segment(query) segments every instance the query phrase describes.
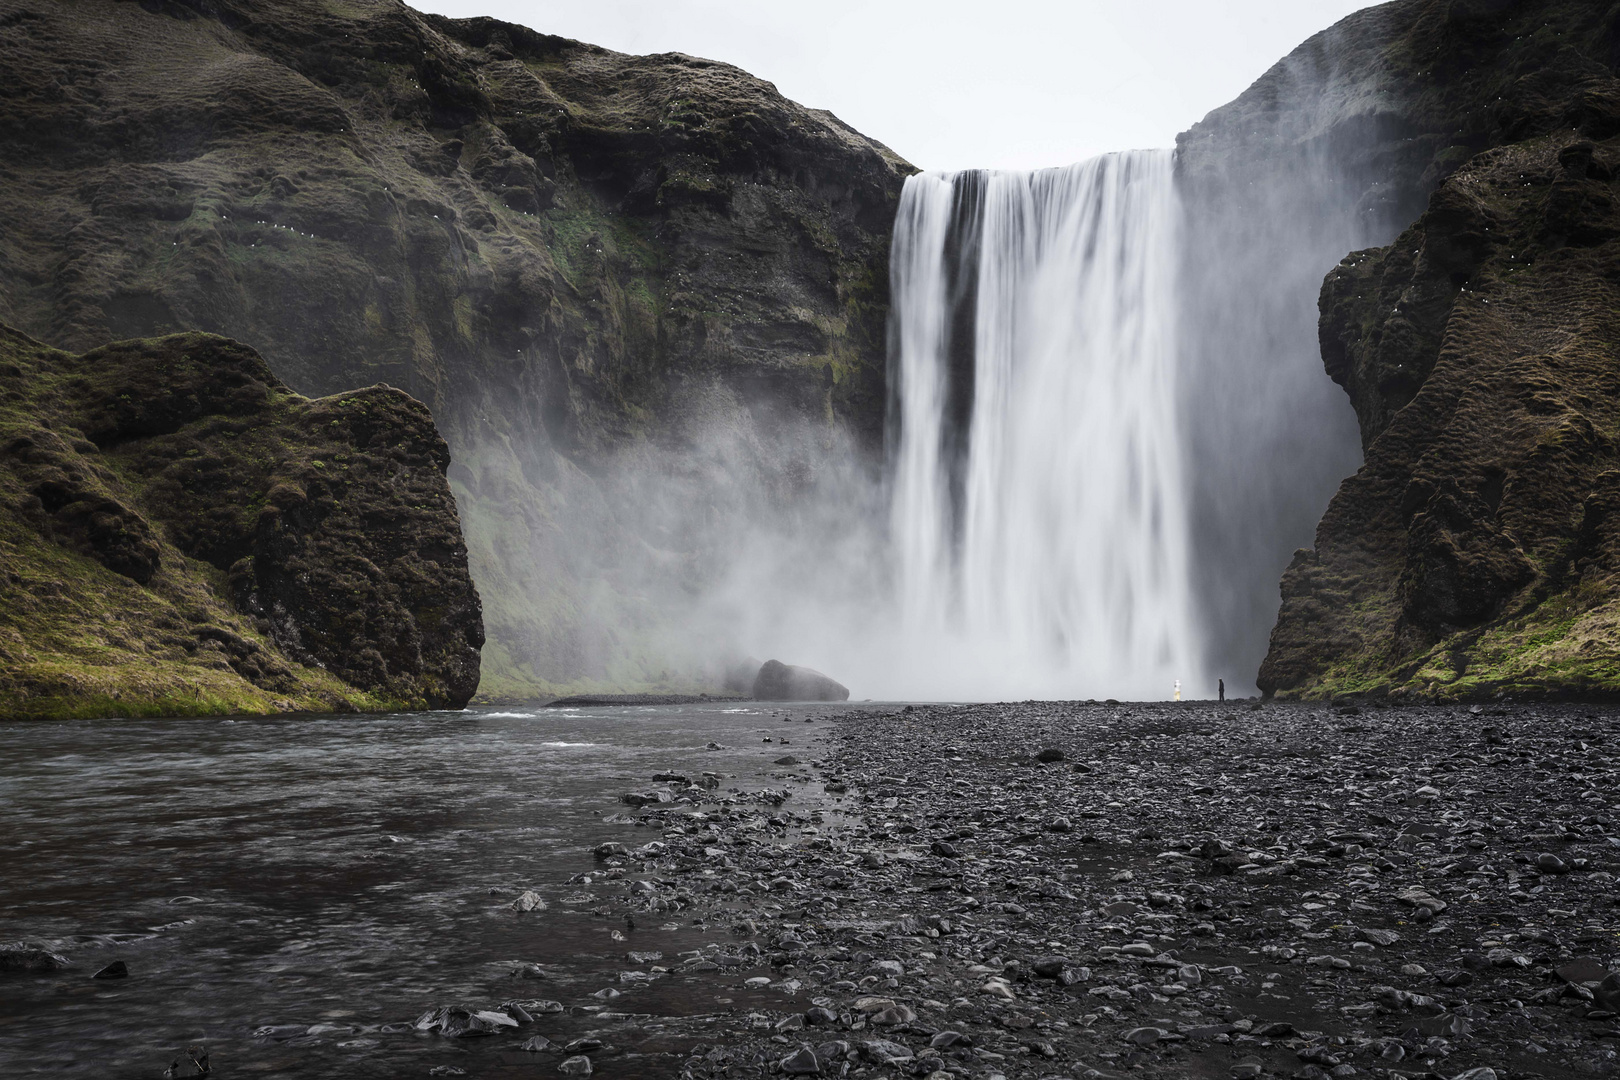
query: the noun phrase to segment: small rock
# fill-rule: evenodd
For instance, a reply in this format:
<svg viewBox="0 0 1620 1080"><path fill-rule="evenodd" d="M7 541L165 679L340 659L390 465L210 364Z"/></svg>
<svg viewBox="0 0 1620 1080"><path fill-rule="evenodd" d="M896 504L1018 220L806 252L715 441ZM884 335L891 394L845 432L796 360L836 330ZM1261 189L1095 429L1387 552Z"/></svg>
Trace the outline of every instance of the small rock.
<svg viewBox="0 0 1620 1080"><path fill-rule="evenodd" d="M796 1052L782 1059L779 1064L782 1072L791 1075L821 1075L821 1065L815 1053L807 1046L802 1046Z"/></svg>
<svg viewBox="0 0 1620 1080"><path fill-rule="evenodd" d="M907 1047L889 1040L877 1039L865 1041L861 1045L862 1055L875 1064L887 1064L891 1062L910 1060L915 1056Z"/></svg>
<svg viewBox="0 0 1620 1080"><path fill-rule="evenodd" d="M1147 1045L1158 1042L1168 1034L1165 1030L1157 1027L1145 1026L1130 1029L1124 1032L1121 1037L1124 1041L1137 1045Z"/></svg>
<svg viewBox="0 0 1620 1080"><path fill-rule="evenodd" d="M1560 965L1554 970L1557 977L1571 984L1578 984L1600 982L1608 976L1608 971L1602 963L1590 957L1580 957Z"/></svg>
<svg viewBox="0 0 1620 1080"><path fill-rule="evenodd" d="M521 913L545 910L547 906L542 897L532 890L526 890L510 903L511 910Z"/></svg>
<svg viewBox="0 0 1620 1080"><path fill-rule="evenodd" d="M1065 757L1064 752L1060 749L1053 747L1049 747L1041 750L1035 756L1036 761L1047 764L1062 762Z"/></svg>
<svg viewBox="0 0 1620 1080"><path fill-rule="evenodd" d="M593 1067L589 1058L583 1055L578 1055L565 1059L558 1067L558 1071L569 1076L588 1076L592 1074Z"/></svg>
<svg viewBox="0 0 1620 1080"><path fill-rule="evenodd" d="M126 963L120 959L105 966L93 974L90 978L108 980L126 978L129 973Z"/></svg>

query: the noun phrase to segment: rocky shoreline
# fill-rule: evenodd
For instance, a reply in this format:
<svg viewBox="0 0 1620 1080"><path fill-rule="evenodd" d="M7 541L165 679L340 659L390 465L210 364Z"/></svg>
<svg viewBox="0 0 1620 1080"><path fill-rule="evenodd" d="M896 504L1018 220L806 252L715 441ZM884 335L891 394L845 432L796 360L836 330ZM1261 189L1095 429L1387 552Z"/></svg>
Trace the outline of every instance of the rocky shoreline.
<svg viewBox="0 0 1620 1080"><path fill-rule="evenodd" d="M531 1050L555 1053L562 1072L706 1077L784 1075L981 1077L1212 1076L1548 1077L1614 1075L1620 1043L1620 960L1614 758L1620 715L1588 707L1409 708L1374 711L1271 705L1077 705L1026 703L843 713L813 765L781 755L781 791L741 792L711 778L659 775L651 792L626 793L630 821L660 832L638 845L605 840L588 879L619 883L620 899L594 913L632 927L620 984L593 995L614 1003L507 1002L502 1017L562 1010L512 1029ZM636 993L661 982L686 994L732 993L726 1011L674 1018L633 1012ZM662 918L707 931L711 941L678 957L640 951L633 928ZM823 789L839 808L800 805Z"/></svg>
<svg viewBox="0 0 1620 1080"><path fill-rule="evenodd" d="M493 765L465 747L469 729L426 721L393 754L448 755L445 775L419 795L450 806L508 789L519 796L480 825L407 826L387 785L348 806L356 820L395 820L399 835L358 836L329 855L375 904L397 889L409 896L354 923L343 887L289 919L192 871L187 895L145 901L74 936L35 914L31 940L0 948L0 981L22 1010L0 1029L0 1062L58 1060L65 1075L96 1056L37 1040L65 1017L50 1001L78 986L124 1023L133 1050L154 1004L215 1064L329 1077L583 1075L698 1078L792 1076L1021 1078L1321 1076L1489 1080L1614 1076L1620 1056L1620 849L1614 776L1620 712L1587 705L1422 706L1382 709L1274 704L1025 704L963 706L787 706L641 721L668 749L631 739L637 768L590 778ZM595 718L533 732L489 712L480 729L504 759L588 740ZM319 945L300 968L259 956L280 938ZM418 970L373 992L327 971ZM339 761L356 752L337 729L314 733ZM187 998L188 982L232 988L215 1001ZM353 927L394 926L406 953ZM75 869L48 863L45 880L73 888ZM250 795L263 780L253 773L235 780ZM550 797L540 818L521 805ZM188 806L230 807L225 795Z"/></svg>

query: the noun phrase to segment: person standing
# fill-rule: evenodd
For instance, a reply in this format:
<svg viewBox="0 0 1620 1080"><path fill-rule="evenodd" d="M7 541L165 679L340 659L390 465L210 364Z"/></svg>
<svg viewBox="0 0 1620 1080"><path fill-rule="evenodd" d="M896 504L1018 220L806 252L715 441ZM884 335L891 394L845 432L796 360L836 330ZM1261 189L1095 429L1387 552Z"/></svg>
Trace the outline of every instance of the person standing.
<svg viewBox="0 0 1620 1080"><path fill-rule="evenodd" d="M1224 679L1218 679L1218 699L1220 703L1224 703L1225 699L1224 683Z"/></svg>
<svg viewBox="0 0 1620 1080"><path fill-rule="evenodd" d="M1174 681L1174 695L1173 700L1177 702L1181 701L1181 683L1179 679Z"/></svg>

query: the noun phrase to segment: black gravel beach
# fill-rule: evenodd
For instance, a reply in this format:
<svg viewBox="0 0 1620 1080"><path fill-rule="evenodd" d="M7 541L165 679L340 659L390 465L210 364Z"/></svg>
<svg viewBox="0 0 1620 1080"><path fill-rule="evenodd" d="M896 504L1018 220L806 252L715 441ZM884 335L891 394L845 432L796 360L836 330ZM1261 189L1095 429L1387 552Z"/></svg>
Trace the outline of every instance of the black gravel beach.
<svg viewBox="0 0 1620 1080"><path fill-rule="evenodd" d="M1620 1043L1620 924L1613 746L1620 724L1612 710L1579 707L1347 708L1276 706L1030 704L914 707L877 715L847 714L814 770L816 783L848 795L860 816L783 846L792 811L770 815L762 831L752 808L647 806L641 813L664 830L650 850L601 849L605 866L646 871L645 902L705 920L718 940L672 969L777 991L782 1000L709 1037L679 1067L692 1076L768 1075L1055 1076L1537 1077L1613 1075Z"/></svg>
<svg viewBox="0 0 1620 1080"><path fill-rule="evenodd" d="M198 1074L183 1050L193 1044L233 1070L325 1076L992 1077L1579 1077L1615 1075L1620 1044L1620 922L1614 757L1620 712L1584 706L1354 708L1265 704L1029 704L752 708L548 719L498 713L438 721L421 752L446 762L444 778L409 790L410 807L436 808L427 824L392 809L386 783L350 811L356 840L332 833L332 861L282 886L277 874L216 867L229 881L198 880L194 829L172 867L155 845L173 822L135 830L164 895L189 881L176 915L147 934L36 935L7 949L1 982L0 1057L14 1073L157 1075L127 1055L143 1038L169 1039L177 1076ZM109 923L71 901L97 859L66 866L43 847L32 857L44 878L23 891L57 898L16 925ZM114 1008L128 1025L120 1068L98 1068L98 1043L65 1048L88 1008ZM608 749L567 749L614 730L626 745L577 778L563 756L543 775L524 763L538 753L602 756ZM388 837L360 827L361 812L386 815ZM154 1003L137 995L182 971ZM124 978L89 977L127 959Z"/></svg>

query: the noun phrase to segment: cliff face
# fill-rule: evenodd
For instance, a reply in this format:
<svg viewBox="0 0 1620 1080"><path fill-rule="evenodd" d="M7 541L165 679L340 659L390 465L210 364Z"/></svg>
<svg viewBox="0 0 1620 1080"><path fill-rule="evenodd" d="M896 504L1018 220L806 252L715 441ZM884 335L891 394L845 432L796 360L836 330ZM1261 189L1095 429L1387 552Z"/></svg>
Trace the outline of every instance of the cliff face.
<svg viewBox="0 0 1620 1080"><path fill-rule="evenodd" d="M478 687L482 623L447 480L448 452L423 404L385 385L311 401L292 393L253 351L226 339L196 333L113 344L79 355L61 352L0 326L0 619L0 715L11 717L461 707Z"/></svg>
<svg viewBox="0 0 1620 1080"><path fill-rule="evenodd" d="M1330 373L1352 396L1367 444L1367 465L1341 487L1319 529L1315 550L1299 552L1283 580L1283 607L1262 676L1263 687L1298 694L1391 691L1455 697L1493 692L1615 694L1620 686L1620 539L1613 522L1620 485L1620 193L1615 184L1620 142L1591 142L1573 129L1480 154L1445 182L1418 223L1388 248L1352 254L1324 283L1321 340Z"/></svg>
<svg viewBox="0 0 1620 1080"><path fill-rule="evenodd" d="M385 381L428 403L449 443L473 571L487 603L486 692L516 696L566 685L635 687L657 681L661 665L637 637L655 616L637 573L651 559L703 571L696 538L656 511L666 499L723 518L735 499L789 497L812 483L830 447L876 448L882 425L887 236L906 166L885 149L736 69L680 55L634 58L488 20L453 21L421 15L392 0L169 0L165 3L0 1L0 318L65 348L90 349L114 338L196 328L251 342L296 390L320 395Z"/></svg>
<svg viewBox="0 0 1620 1080"><path fill-rule="evenodd" d="M1201 482L1191 496L1197 564L1194 568L1216 672L1254 671L1268 651L1267 634L1278 623L1273 588L1295 549L1311 542L1319 517L1343 478L1362 463L1364 425L1322 369L1314 307L1323 277L1350 251L1389 244L1420 215L1437 185L1481 151L1573 127L1604 133L1616 97L1612 69L1620 49L1615 5L1562 2L1511 3L1504 0L1398 0L1354 14L1300 46L1233 102L1213 112L1178 140L1178 176L1188 213L1187 320L1183 333L1188 359L1182 421Z"/></svg>
<svg viewBox="0 0 1620 1080"><path fill-rule="evenodd" d="M1591 5L1496 6L1471 20L1432 18L1389 48L1393 64L1426 57L1412 101L1446 105L1473 125L1458 128L1458 143L1432 156L1424 182L1446 173L1417 222L1388 246L1354 253L1327 277L1320 296L1320 346L1329 376L1350 394L1366 464L1341 486L1317 530L1314 548L1297 552L1282 581L1283 603L1259 680L1262 689L1290 696L1377 692L1453 697L1503 692L1613 694L1620 686L1620 634L1616 633L1614 539L1605 523L1612 512L1620 325L1615 316L1620 227L1614 193L1615 137L1620 127L1616 12ZM1423 89L1430 67L1445 84Z"/></svg>

